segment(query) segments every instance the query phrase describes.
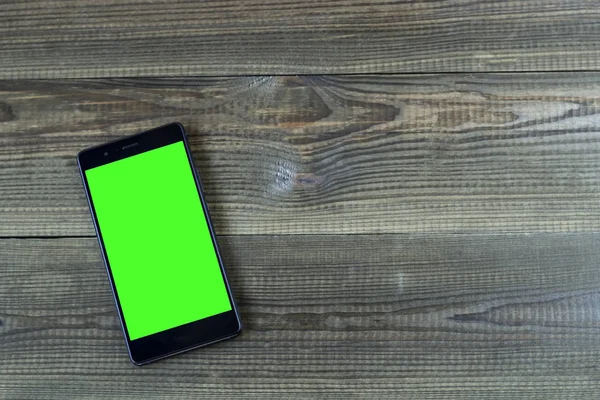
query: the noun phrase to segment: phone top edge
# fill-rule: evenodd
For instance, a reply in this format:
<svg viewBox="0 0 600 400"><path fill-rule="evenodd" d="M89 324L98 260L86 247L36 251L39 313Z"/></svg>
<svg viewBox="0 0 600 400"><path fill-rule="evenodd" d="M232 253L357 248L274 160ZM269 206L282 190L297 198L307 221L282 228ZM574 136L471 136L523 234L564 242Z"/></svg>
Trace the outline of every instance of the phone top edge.
<svg viewBox="0 0 600 400"><path fill-rule="evenodd" d="M174 122L128 136L124 136L117 139L84 149L78 152L77 157L79 168L84 171L89 170L98 166L107 164L166 145L180 141L187 143L185 130L182 124L178 122Z"/></svg>
<svg viewBox="0 0 600 400"><path fill-rule="evenodd" d="M79 160L87 153L91 151L97 150L104 147L113 145L120 142L120 141L129 140L133 138L174 126L177 126L181 132L181 134L185 137L186 133L185 129L181 123L177 121L173 121L175 122L168 123L155 128L149 129L142 132L137 133L130 135L121 137L113 140L89 147L83 149L78 152L76 157L81 168L81 164Z"/></svg>

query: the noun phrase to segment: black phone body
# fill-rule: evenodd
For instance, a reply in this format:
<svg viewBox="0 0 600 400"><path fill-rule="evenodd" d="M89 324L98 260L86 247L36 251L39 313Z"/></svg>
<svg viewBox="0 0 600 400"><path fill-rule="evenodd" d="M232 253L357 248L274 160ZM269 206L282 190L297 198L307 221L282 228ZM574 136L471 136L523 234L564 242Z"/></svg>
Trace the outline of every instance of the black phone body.
<svg viewBox="0 0 600 400"><path fill-rule="evenodd" d="M118 312L130 359L136 366L236 336L243 330L224 268L198 174L193 162L183 126L177 122L82 151L77 157L86 195Z"/></svg>

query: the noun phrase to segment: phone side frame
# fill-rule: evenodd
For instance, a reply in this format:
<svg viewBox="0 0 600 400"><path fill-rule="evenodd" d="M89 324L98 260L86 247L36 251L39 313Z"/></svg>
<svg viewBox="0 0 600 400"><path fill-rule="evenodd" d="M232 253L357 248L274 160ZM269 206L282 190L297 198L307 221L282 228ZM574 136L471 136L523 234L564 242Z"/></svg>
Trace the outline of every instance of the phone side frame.
<svg viewBox="0 0 600 400"><path fill-rule="evenodd" d="M98 225L96 212L92 202L89 187L85 173L81 165L81 155L89 149L85 149L78 153L77 158L77 162L85 192L89 210L92 218L97 241L101 251L103 263L105 267L113 298L116 306L120 321L120 324L127 350L129 358L134 365L141 365L134 360L129 343L130 342L124 318L113 277L109 264L106 251Z"/></svg>

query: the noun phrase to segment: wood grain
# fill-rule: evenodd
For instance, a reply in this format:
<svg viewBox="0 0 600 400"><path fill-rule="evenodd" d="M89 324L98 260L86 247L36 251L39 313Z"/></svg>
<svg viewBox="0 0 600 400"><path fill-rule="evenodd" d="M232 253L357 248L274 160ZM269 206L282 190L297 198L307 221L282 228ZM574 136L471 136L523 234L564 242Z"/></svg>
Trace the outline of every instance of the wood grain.
<svg viewBox="0 0 600 400"><path fill-rule="evenodd" d="M203 179L217 231L221 234L265 234L481 232L592 232L600 230L600 134L598 127L600 104L600 74L534 74L395 76L305 76L224 78L75 80L57 81L0 81L0 237L94 235L74 157L80 149L179 119L188 129L193 152Z"/></svg>
<svg viewBox="0 0 600 400"><path fill-rule="evenodd" d="M128 361L98 246L94 238L36 239L0 239L0 389L3 398L140 397L148 398L203 397L244 398L293 396L307 398L379 396L384 397L562 399L597 398L600 393L598 362L600 355L600 286L598 234L537 234L495 235L339 235L229 236L220 238L226 265L247 331L240 338L141 368L134 367Z"/></svg>
<svg viewBox="0 0 600 400"><path fill-rule="evenodd" d="M600 71L600 9L594 0L326 1L165 1L149 0L17 1L0 3L0 399L135 398L254 398L587 399L600 399L600 247ZM173 121L184 123L203 180L225 262L246 330L240 338L139 368L129 363L74 158L80 149Z"/></svg>
<svg viewBox="0 0 600 400"><path fill-rule="evenodd" d="M244 2L217 0L208 2L144 0L111 1L83 0L72 2L49 0L34 2L19 0L0 4L0 78L70 78L123 76L260 75L284 74L529 71L590 70L600 68L600 10L594 0L553 0L537 1L495 0L425 1L351 0L318 2L253 0Z"/></svg>

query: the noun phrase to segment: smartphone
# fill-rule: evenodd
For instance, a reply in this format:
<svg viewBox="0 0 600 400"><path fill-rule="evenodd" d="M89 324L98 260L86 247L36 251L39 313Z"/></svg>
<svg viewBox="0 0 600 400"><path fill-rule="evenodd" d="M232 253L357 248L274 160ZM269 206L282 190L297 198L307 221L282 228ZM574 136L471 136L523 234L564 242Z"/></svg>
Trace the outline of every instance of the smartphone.
<svg viewBox="0 0 600 400"><path fill-rule="evenodd" d="M137 366L235 336L241 333L242 325L225 272L198 174L194 166L183 126L177 122L82 151L78 155L78 163L92 217L121 323L131 361Z"/></svg>

